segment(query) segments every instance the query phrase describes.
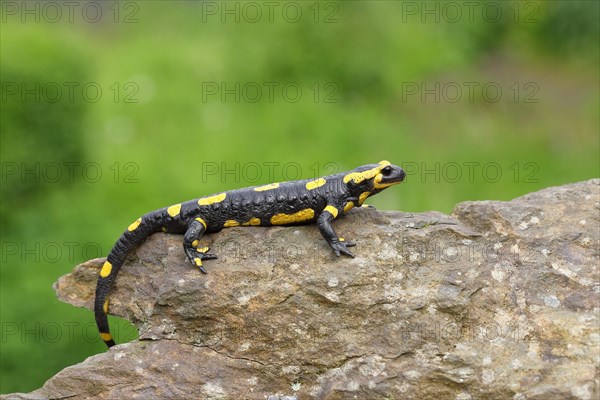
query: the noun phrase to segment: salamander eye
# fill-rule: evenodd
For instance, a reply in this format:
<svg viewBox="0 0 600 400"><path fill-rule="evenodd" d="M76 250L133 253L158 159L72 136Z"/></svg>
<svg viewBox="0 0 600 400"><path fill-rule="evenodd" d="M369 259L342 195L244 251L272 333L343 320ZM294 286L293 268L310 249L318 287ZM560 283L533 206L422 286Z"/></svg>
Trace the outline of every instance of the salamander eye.
<svg viewBox="0 0 600 400"><path fill-rule="evenodd" d="M392 169L393 170L391 166L385 166L381 171L382 175L387 176L388 176L392 173Z"/></svg>

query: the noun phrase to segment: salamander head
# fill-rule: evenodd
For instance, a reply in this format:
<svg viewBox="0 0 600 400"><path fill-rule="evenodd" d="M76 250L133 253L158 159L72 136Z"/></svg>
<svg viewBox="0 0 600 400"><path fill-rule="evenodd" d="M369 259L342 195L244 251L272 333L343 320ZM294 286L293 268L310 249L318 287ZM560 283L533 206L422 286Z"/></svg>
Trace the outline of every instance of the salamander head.
<svg viewBox="0 0 600 400"><path fill-rule="evenodd" d="M349 189L350 193L360 195L361 199L361 205L366 197L376 194L390 186L400 183L405 179L406 175L405 171L400 167L392 164L388 161L382 161L377 164L372 164L361 166L347 173L343 177L343 181Z"/></svg>

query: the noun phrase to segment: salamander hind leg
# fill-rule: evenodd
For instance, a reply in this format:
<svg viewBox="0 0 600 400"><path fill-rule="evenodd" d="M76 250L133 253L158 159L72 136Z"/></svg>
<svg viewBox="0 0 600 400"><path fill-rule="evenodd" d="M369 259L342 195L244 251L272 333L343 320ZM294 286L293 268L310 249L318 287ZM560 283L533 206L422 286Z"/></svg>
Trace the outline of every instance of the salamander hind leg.
<svg viewBox="0 0 600 400"><path fill-rule="evenodd" d="M201 261L206 260L215 259L218 257L214 254L208 253L209 249L208 247L199 247L199 241L206 230L206 223L204 219L200 218L196 218L189 226L184 236L183 247L186 255L191 264L199 268L202 273L206 274L207 272L203 266Z"/></svg>

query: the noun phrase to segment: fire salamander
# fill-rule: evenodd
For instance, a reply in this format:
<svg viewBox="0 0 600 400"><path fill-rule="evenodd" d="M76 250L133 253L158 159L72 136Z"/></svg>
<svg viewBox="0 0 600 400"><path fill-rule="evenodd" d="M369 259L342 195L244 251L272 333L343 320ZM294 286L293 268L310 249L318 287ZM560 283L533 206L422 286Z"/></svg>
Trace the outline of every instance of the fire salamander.
<svg viewBox="0 0 600 400"><path fill-rule="evenodd" d="M155 232L183 233L183 249L190 263L204 273L203 261L218 258L205 247L199 247L200 239L204 233L217 232L224 228L239 226L266 226L317 223L320 232L338 257L341 253L354 258L348 248L356 244L338 237L330 223L338 215L364 203L366 198L404 180L406 174L403 169L386 161L380 163L361 166L353 170L316 179L284 182L229 191L169 206L146 214L131 223L115 244L100 271L96 289L94 309L96 322L102 339L108 347L116 345L109 331L107 315L108 309L108 294L128 253Z"/></svg>

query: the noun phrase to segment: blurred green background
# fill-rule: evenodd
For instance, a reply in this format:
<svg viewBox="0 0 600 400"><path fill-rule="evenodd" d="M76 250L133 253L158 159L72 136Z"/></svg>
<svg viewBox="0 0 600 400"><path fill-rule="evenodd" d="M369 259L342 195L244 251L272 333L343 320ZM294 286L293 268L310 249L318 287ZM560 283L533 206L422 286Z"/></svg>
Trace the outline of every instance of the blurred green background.
<svg viewBox="0 0 600 400"><path fill-rule="evenodd" d="M508 200L540 188L599 177L599 2L593 1L453 2L396 2L386 1L312 2L78 2L2 2L1 29L1 156L2 160L1 223L1 393L32 391L63 368L106 349L97 338L92 312L58 302L51 284L81 261L106 255L124 227L144 212L181 201L228 189L287 179L315 177L384 159L404 166L409 174L406 184L381 194L369 202L381 209L450 212L458 201L491 199ZM118 343L134 339L138 333L129 324L114 318L110 321Z"/></svg>

